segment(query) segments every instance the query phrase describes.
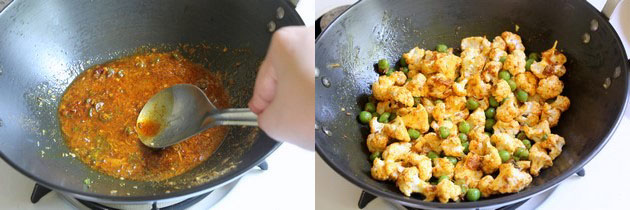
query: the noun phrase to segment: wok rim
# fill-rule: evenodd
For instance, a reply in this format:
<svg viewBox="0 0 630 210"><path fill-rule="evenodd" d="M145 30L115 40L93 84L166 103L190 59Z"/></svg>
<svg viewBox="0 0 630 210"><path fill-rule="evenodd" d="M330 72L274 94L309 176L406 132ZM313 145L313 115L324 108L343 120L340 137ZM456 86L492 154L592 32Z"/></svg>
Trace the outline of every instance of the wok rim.
<svg viewBox="0 0 630 210"><path fill-rule="evenodd" d="M254 141L267 141L267 144L271 144L269 148L264 148L267 150L260 158L244 167L239 170L232 171L230 176L222 176L209 182L192 187L175 191L170 193L158 192L154 195L138 196L129 196L123 195L113 196L110 194L101 194L88 191L80 191L69 189L42 179L17 165L0 150L0 158L14 169L22 174L36 183L54 191L65 193L79 199L96 202L111 202L125 204L133 204L150 202L155 201L169 201L177 199L188 198L200 195L211 191L239 179L254 167L256 167L268 158L282 143L268 136L263 130L258 131L259 137ZM294 5L288 0L282 0L278 3L289 10L285 14L285 19L290 16L294 16L296 22L286 25L277 27L276 31L285 26L305 26L304 21L296 9L296 5ZM0 18L9 9L15 7L15 1L9 3L6 7L0 10Z"/></svg>
<svg viewBox="0 0 630 210"><path fill-rule="evenodd" d="M623 98L621 110L617 115L612 126L599 144L588 154L562 174L538 186L528 187L524 190L520 192L502 195L498 197L489 199L485 199L473 202L456 202L440 203L435 201L429 202L414 198L407 197L400 193L391 193L383 191L375 187L360 180L351 174L344 171L336 165L333 159L327 156L325 151L320 147L317 140L321 137L316 136L315 148L318 154L326 163L330 167L338 174L353 184L366 192L378 197L410 207L455 209L468 208L482 208L504 206L516 203L535 196L553 188L570 176L576 173L580 170L593 158L597 155L613 136L621 121L628 103L629 86L630 86L628 70L630 70L630 61L627 56L625 49L617 32L605 16L591 4L586 1L578 1L587 7L592 13L597 14L598 22L604 22L602 26L608 28L614 32L614 38L617 45L620 49L624 62L621 66L625 68L626 75L624 79L626 82L624 89L625 94ZM324 34L328 32L330 27L334 25L358 5L367 2L363 0L359 0L353 4L329 24L327 28L323 29L316 39L316 46Z"/></svg>

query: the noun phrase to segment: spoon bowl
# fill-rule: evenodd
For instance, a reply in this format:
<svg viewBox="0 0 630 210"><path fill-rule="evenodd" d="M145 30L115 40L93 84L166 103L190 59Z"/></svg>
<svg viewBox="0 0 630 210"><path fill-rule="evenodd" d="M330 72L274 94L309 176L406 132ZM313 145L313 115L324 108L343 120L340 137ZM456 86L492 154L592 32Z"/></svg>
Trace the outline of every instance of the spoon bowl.
<svg viewBox="0 0 630 210"><path fill-rule="evenodd" d="M187 84L179 84L162 90L153 96L144 106L137 119L136 128L137 133L143 144L149 147L156 148L164 148L180 142L214 126L227 125L257 126L257 116L247 108L217 109L207 97L202 90L193 85Z"/></svg>

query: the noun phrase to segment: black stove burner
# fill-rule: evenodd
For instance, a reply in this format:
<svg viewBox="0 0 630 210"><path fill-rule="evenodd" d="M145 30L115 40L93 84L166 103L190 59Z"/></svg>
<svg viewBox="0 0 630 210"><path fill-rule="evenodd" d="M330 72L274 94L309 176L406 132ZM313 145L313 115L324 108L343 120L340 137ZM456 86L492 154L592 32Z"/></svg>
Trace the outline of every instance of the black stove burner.
<svg viewBox="0 0 630 210"><path fill-rule="evenodd" d="M364 191L362 191L362 192L359 199L358 205L359 209L363 209L364 208L372 201L376 198L378 198L376 196ZM498 208L496 209L499 210L514 210L521 206L529 200L530 199L525 199L525 200L512 204ZM580 169L576 174L581 177L585 176L585 171L584 169ZM408 207L405 206L406 209L411 210L422 210L418 208Z"/></svg>
<svg viewBox="0 0 630 210"><path fill-rule="evenodd" d="M157 207L157 202L154 201L152 204L152 210L170 210L185 209L190 207L202 200L212 193L214 191L210 191L210 192L202 194L198 196L193 197L172 205L160 208ZM30 199L32 203L37 203L40 199L52 190L36 183L35 185ZM119 209L106 206L95 202L78 199L75 198L77 201L86 207L95 210L119 210ZM264 161L257 166L257 167L264 171L268 170L268 165L266 161Z"/></svg>

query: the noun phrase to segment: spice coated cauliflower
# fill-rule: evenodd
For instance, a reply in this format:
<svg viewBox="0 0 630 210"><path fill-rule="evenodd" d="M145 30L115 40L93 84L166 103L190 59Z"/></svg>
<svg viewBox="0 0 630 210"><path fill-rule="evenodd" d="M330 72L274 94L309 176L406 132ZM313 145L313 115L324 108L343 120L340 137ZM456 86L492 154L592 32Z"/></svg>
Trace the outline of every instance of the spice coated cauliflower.
<svg viewBox="0 0 630 210"><path fill-rule="evenodd" d="M542 54L532 53L526 56L524 46L519 35L506 31L490 41L484 37L470 37L462 39L460 56L454 54L454 49L441 44L433 51L416 47L403 54L399 64L394 69L386 59L379 60L378 68L382 75L372 85L372 96L359 116L359 121L370 126L370 133L367 137L367 145L372 163L371 174L374 179L393 182L406 197L418 192L427 201L438 200L443 203L462 200L473 201L496 194L516 193L527 187L542 169L551 167L555 158L559 156L565 143L564 137L551 133L551 128L558 124L562 113L569 109L570 99L561 95L564 85L560 78L568 71L563 65L568 59L556 49L557 42Z"/></svg>

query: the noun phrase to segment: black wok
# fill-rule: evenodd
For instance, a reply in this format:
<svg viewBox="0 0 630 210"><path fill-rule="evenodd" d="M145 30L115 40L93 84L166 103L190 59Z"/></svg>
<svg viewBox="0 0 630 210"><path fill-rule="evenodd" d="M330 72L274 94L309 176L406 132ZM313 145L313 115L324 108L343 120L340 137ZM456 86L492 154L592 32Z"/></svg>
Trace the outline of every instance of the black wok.
<svg viewBox="0 0 630 210"><path fill-rule="evenodd" d="M628 61L620 39L605 17L586 1L544 0L523 1L519 0L496 1L492 0L475 1L455 0L450 1L430 0L365 0L357 3L336 19L316 40L316 66L319 70L316 89L316 150L329 166L348 180L371 194L409 206L421 208L455 208L498 207L518 202L549 189L579 170L600 151L612 134L621 118L628 91ZM553 167L542 170L529 187L518 193L492 197L475 202L446 203L424 202L421 196L404 197L393 183L376 181L369 176L371 166L365 141L369 128L358 123L357 116L371 91L370 85L379 77L373 66L381 57L397 62L401 54L416 46L432 49L439 43L459 47L462 37L486 35L490 39L504 31L514 31L517 24L527 52L541 52L551 47L556 39L568 59L567 72L563 78L565 86L563 94L571 98L571 108L563 114L559 125L551 130L567 139L563 152L554 162ZM353 114L347 117L346 112Z"/></svg>
<svg viewBox="0 0 630 210"><path fill-rule="evenodd" d="M289 25L304 25L289 1L262 0L252 1L168 1L86 1L72 0L26 1L17 0L5 8L0 15L0 157L20 172L44 186L85 200L105 202L142 202L158 200L175 200L202 194L235 179L265 159L280 144L257 129L233 127L212 157L191 171L163 182L142 182L116 179L92 170L71 154L60 134L57 107L64 90L76 76L89 66L156 47L160 51L189 49L183 54L213 70L226 74L225 85L232 99L229 104L234 107L246 107L248 99L251 95L257 68L267 49L273 29ZM87 177L94 181L89 188L83 183ZM272 20L276 27L269 27Z"/></svg>

